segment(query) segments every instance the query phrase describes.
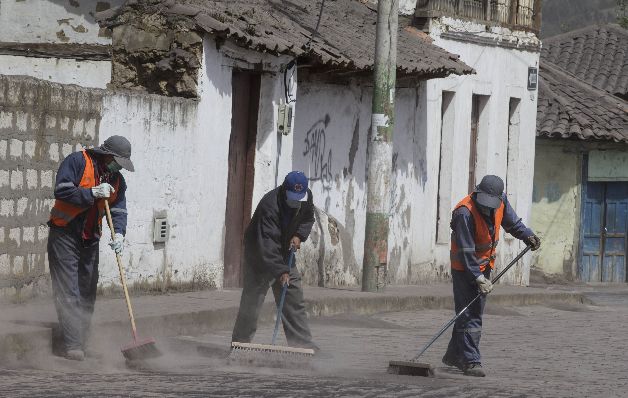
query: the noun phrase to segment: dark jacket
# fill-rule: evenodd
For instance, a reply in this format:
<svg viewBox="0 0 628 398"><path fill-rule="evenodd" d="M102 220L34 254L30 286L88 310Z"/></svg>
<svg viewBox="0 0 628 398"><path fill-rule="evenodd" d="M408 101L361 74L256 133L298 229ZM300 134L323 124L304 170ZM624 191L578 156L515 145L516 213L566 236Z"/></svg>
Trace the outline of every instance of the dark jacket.
<svg viewBox="0 0 628 398"><path fill-rule="evenodd" d="M459 207L452 214L451 228L453 232L453 237L461 251L463 264L465 265L465 269L476 278L481 275L479 262L475 254L475 244L474 240L475 232L475 223L472 215L468 208L464 207ZM505 194L503 194L502 199L505 206L504 210L504 214L501 225L507 233L509 233L518 239L523 240L534 234L531 230L527 228L509 203ZM493 222L488 218L484 217L490 232L493 233L494 229Z"/></svg>
<svg viewBox="0 0 628 398"><path fill-rule="evenodd" d="M63 200L74 205L87 208L95 205L95 199L92 194L91 189L79 187L80 182L86 166L85 160L81 152L74 152L66 157L62 162L57 173L54 194L55 199ZM119 183L116 201L110 204L113 225L115 232L125 235L127 224L126 193L126 183L123 176L119 172L108 176L105 181L115 186L115 180L119 178ZM85 223L85 216L88 212L84 212L71 221L67 228L73 232L80 236ZM95 167L98 167L98 156L94 156L88 149L88 154L92 158Z"/></svg>
<svg viewBox="0 0 628 398"><path fill-rule="evenodd" d="M258 271L270 273L274 277L278 277L282 274L289 271L288 262L290 242L293 236L298 236L303 243L308 238L314 222L313 193L308 189L308 200L302 204L299 210L291 218L289 213L293 211L285 203L285 191L281 186L269 192L261 199L245 232L244 240L245 260L249 266Z"/></svg>

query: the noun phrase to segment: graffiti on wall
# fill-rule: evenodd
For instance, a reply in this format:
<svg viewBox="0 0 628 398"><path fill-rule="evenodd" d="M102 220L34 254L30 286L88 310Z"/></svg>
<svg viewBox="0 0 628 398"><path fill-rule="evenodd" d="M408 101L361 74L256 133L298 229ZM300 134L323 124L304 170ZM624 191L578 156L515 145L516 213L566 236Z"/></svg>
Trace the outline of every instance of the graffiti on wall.
<svg viewBox="0 0 628 398"><path fill-rule="evenodd" d="M332 180L332 149L327 147L326 129L331 120L328 113L322 118L314 123L306 133L304 144L305 149L302 156L309 157L310 167L310 180L315 181L321 181L325 189L330 189Z"/></svg>

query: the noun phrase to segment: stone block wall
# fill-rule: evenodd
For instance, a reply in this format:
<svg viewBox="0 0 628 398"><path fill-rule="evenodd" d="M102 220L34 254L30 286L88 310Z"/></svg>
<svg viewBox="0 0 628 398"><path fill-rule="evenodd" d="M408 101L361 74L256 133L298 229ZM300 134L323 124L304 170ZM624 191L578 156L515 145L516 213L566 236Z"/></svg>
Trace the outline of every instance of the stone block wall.
<svg viewBox="0 0 628 398"><path fill-rule="evenodd" d="M47 222L50 209L54 203L53 194L57 169L64 157L83 146L95 145L98 141L98 133L102 110L103 90L87 89L76 86L63 85L21 76L0 76L0 292L5 295L18 293L47 286L43 281L48 279L46 247L48 232Z"/></svg>

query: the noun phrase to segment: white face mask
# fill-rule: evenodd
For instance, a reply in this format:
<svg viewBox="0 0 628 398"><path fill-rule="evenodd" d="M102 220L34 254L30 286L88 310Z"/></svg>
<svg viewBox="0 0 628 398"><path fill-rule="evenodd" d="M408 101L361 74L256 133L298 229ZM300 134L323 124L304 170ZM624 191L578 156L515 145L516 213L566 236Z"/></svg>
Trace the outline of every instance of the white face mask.
<svg viewBox="0 0 628 398"><path fill-rule="evenodd" d="M301 201L295 200L286 199L286 202L287 206L293 209L299 209L301 206Z"/></svg>

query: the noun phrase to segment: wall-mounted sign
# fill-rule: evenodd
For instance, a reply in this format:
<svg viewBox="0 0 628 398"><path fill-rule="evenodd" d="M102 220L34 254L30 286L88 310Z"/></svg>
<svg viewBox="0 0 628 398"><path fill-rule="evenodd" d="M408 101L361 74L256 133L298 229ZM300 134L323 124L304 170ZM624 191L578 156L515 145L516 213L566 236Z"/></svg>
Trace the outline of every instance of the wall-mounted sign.
<svg viewBox="0 0 628 398"><path fill-rule="evenodd" d="M537 89L538 81L538 68L534 67L529 67L528 70L527 89L531 91L532 91Z"/></svg>

